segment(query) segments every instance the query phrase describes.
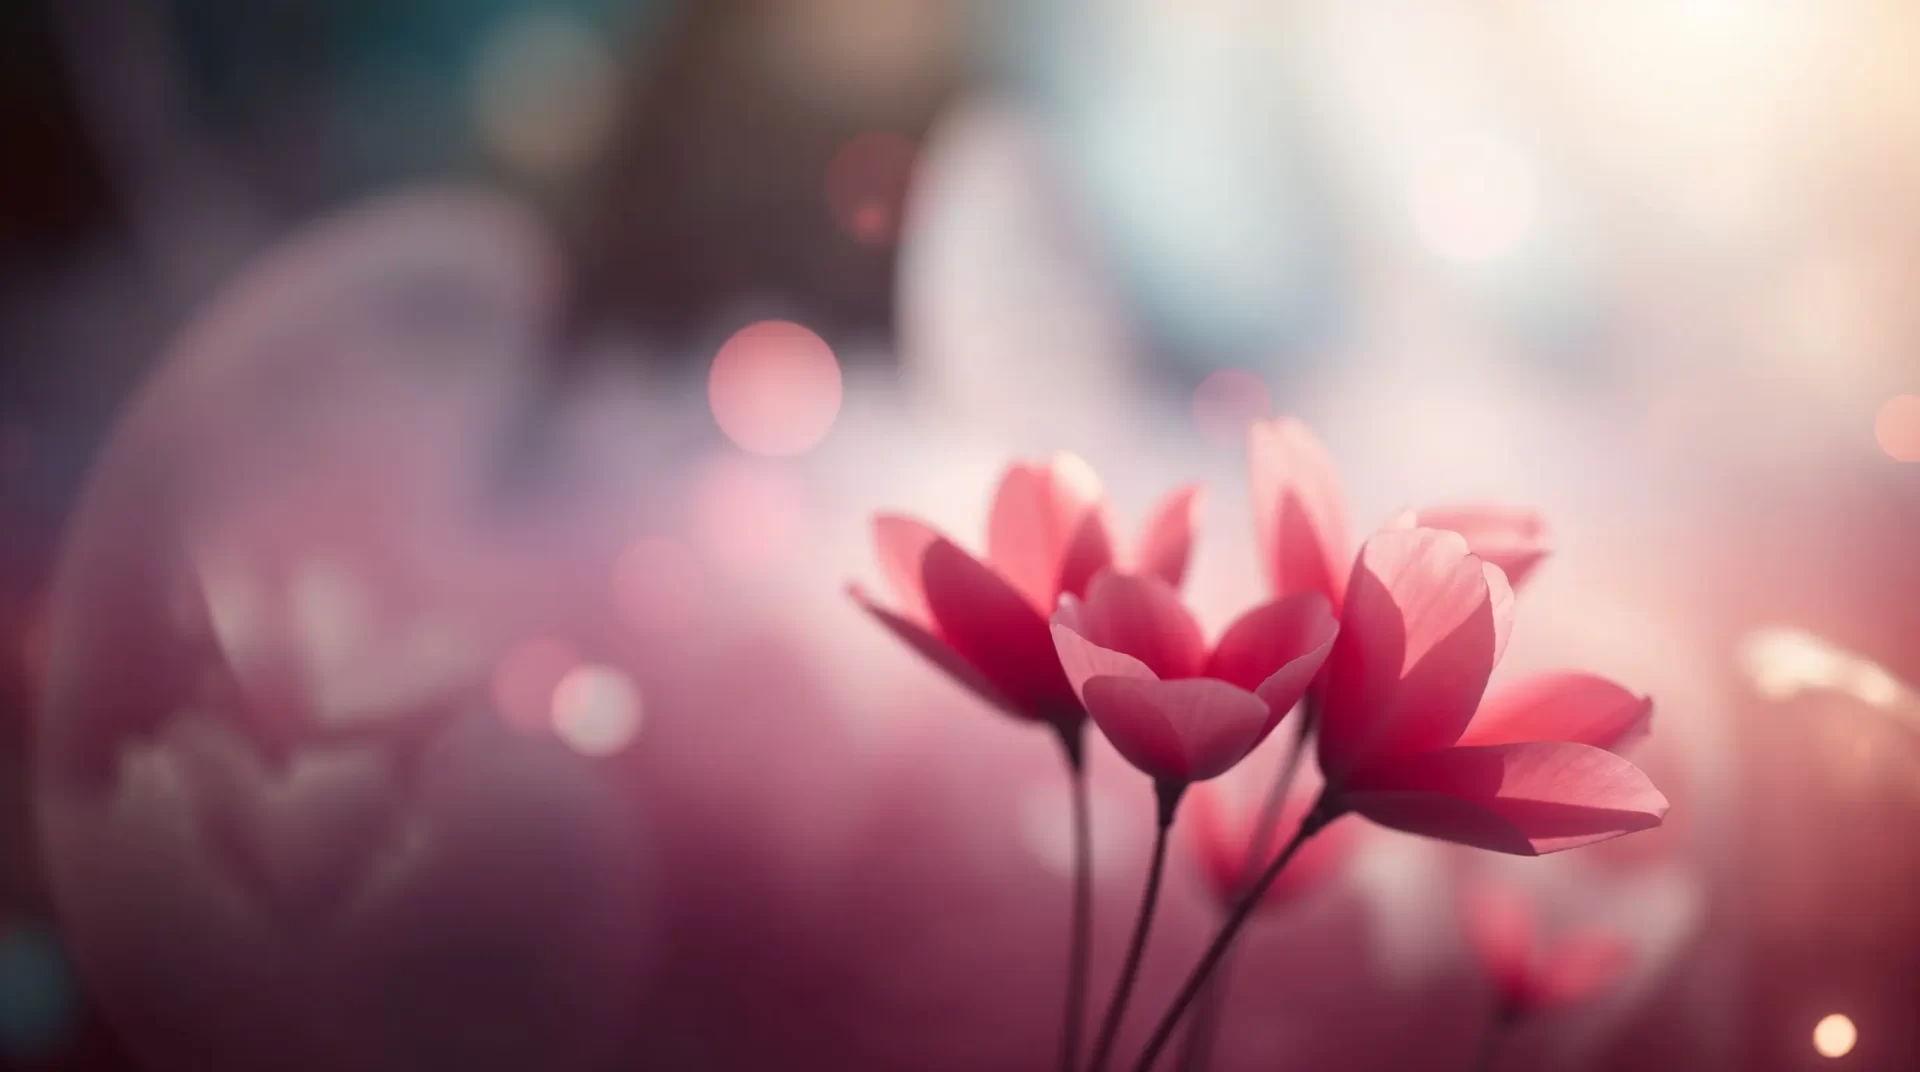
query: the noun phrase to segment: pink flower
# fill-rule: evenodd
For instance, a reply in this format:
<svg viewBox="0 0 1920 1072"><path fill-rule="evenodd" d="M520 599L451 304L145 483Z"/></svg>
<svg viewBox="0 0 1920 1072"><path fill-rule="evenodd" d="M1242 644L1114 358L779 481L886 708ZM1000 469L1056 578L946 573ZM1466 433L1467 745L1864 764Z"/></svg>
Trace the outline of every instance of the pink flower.
<svg viewBox="0 0 1920 1072"><path fill-rule="evenodd" d="M1177 785L1213 778L1232 767L1271 732L1306 690L1331 650L1338 627L1323 596L1307 592L1258 606L1232 623L1211 649L1171 585L1161 578L1104 572L1092 580L1085 602L1063 598L1053 620L1052 634L1066 677L1097 725L1125 758L1160 782Z"/></svg>
<svg viewBox="0 0 1920 1072"><path fill-rule="evenodd" d="M1194 786L1183 803L1187 827L1207 885L1222 910L1229 910L1236 905L1251 880L1266 870L1280 851L1288 834L1298 828L1310 809L1318 789L1293 793L1281 808L1260 858L1253 858L1252 843L1260 817L1258 807L1248 807L1249 801L1236 800L1216 782ZM1262 906L1274 906L1304 896L1329 881L1351 857L1359 827L1335 823L1304 844L1262 896Z"/></svg>
<svg viewBox="0 0 1920 1072"><path fill-rule="evenodd" d="M1014 716L1073 729L1084 716L1080 701L1059 665L1047 623L1061 595L1084 593L1093 575L1116 564L1103 490L1093 469L1077 457L1061 454L1047 464L1020 463L1009 467L996 490L989 518L986 561L981 561L921 522L896 515L879 515L873 529L884 575L898 602L897 611L878 606L856 585L849 590L856 601L922 655L989 702ZM1171 585L1182 580L1190 551L1198 488L1184 487L1167 496L1152 513L1131 564Z"/></svg>
<svg viewBox="0 0 1920 1072"><path fill-rule="evenodd" d="M1303 423L1288 417L1254 423L1249 434L1249 472L1258 546L1271 591L1276 595L1312 590L1325 594L1337 611L1341 607L1350 558L1345 498L1337 473L1323 447ZM1485 505L1435 508L1405 513L1399 524L1460 532L1476 555L1502 569L1516 588L1549 551L1550 540L1543 521L1530 510Z"/></svg>
<svg viewBox="0 0 1920 1072"><path fill-rule="evenodd" d="M1477 887L1463 899L1463 913L1469 947L1496 989L1502 1015L1509 1018L1562 1007L1594 997L1618 980L1631 963L1630 947L1619 936L1591 931L1566 934L1550 942L1540 932L1531 903L1505 887Z"/></svg>
<svg viewBox="0 0 1920 1072"><path fill-rule="evenodd" d="M1502 651L1511 623L1512 594L1502 571L1469 552L1465 538L1453 532L1415 528L1382 530L1363 547L1347 584L1342 627L1320 683L1319 759L1337 803L1384 826L1501 852L1532 855L1570 848L1659 825L1668 802L1636 766L1609 751L1645 728L1651 702L1592 674L1560 673L1523 678L1482 705L1489 676Z"/></svg>

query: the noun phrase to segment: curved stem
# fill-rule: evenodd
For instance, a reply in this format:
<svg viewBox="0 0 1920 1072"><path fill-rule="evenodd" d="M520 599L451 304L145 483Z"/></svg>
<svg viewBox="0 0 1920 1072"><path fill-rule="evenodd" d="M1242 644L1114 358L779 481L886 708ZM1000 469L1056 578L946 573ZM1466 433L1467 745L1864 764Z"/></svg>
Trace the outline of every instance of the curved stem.
<svg viewBox="0 0 1920 1072"><path fill-rule="evenodd" d="M1084 722L1073 729L1058 729L1065 753L1071 784L1073 887L1068 960L1068 970L1060 1052L1060 1072L1075 1072L1079 1065L1081 1040L1086 1016L1092 911L1090 814L1087 779L1083 757Z"/></svg>
<svg viewBox="0 0 1920 1072"><path fill-rule="evenodd" d="M1317 707L1310 696L1303 700L1287 753L1263 803L1249 838L1240 882L1243 887L1257 875L1261 864L1272 850L1273 840L1286 802L1297 779L1317 715ZM1214 1039L1221 1022L1230 976L1230 960L1221 965L1204 989L1185 1037L1179 1068L1184 1072L1203 1072L1211 1063Z"/></svg>
<svg viewBox="0 0 1920 1072"><path fill-rule="evenodd" d="M1102 1026L1089 1068L1090 1072L1103 1072L1109 1061L1143 958L1163 876L1170 829L1179 798L1185 791L1186 783L1156 783L1158 814L1151 861L1140 909L1122 970L1104 1016Z"/></svg>
<svg viewBox="0 0 1920 1072"><path fill-rule="evenodd" d="M1210 1066L1216 1039L1224 1013L1233 959L1230 951L1204 987L1190 1018L1178 1066L1179 1072L1202 1072Z"/></svg>
<svg viewBox="0 0 1920 1072"><path fill-rule="evenodd" d="M1300 715L1290 749L1265 799L1249 840L1246 860L1243 866L1243 883L1251 879L1270 852L1284 807L1295 783L1307 749L1308 740L1317 720L1317 706L1310 697L1302 701Z"/></svg>
<svg viewBox="0 0 1920 1072"><path fill-rule="evenodd" d="M1161 1019L1135 1067L1136 1072L1148 1072L1171 1038L1180 1020L1226 953L1233 940L1249 919L1266 891L1305 842L1345 811L1330 794L1324 792L1293 837L1264 873L1243 895Z"/></svg>

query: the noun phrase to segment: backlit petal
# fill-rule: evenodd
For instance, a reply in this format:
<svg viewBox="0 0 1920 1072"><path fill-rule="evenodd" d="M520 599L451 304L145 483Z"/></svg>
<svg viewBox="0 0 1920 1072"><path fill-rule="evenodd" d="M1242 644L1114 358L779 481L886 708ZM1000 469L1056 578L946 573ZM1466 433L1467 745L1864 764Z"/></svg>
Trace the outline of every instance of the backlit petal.
<svg viewBox="0 0 1920 1072"><path fill-rule="evenodd" d="M1460 745L1488 745L1537 741L1572 741L1612 750L1643 734L1651 715L1652 701L1596 674L1562 671L1532 675L1505 685L1488 697L1460 739Z"/></svg>
<svg viewBox="0 0 1920 1072"><path fill-rule="evenodd" d="M1462 535L1475 555L1499 567L1512 587L1517 588L1551 550L1551 538L1544 521L1537 512L1521 508L1487 505L1468 505L1428 508L1415 512L1415 522L1418 526L1453 531Z"/></svg>
<svg viewBox="0 0 1920 1072"><path fill-rule="evenodd" d="M1230 624L1217 643L1207 663L1206 674L1254 692L1282 713L1291 709L1305 691L1331 651L1339 627L1324 596L1316 592L1302 592L1257 606Z"/></svg>
<svg viewBox="0 0 1920 1072"><path fill-rule="evenodd" d="M1177 589L1182 583L1188 566L1201 499L1201 488L1197 485L1189 485L1173 491L1156 505L1145 524L1132 572L1159 577Z"/></svg>
<svg viewBox="0 0 1920 1072"><path fill-rule="evenodd" d="M1095 576L1080 612L1085 628L1084 637L1100 646L1135 657L1163 679L1195 677L1205 664L1206 650L1201 630L1170 584L1157 577L1130 576L1108 571Z"/></svg>
<svg viewBox="0 0 1920 1072"><path fill-rule="evenodd" d="M941 639L920 625L875 603L857 586L850 586L849 595L865 610L935 666L994 706L1018 717L1029 718L1034 716L1018 708L983 675Z"/></svg>
<svg viewBox="0 0 1920 1072"><path fill-rule="evenodd" d="M1277 720L1265 703L1253 694L1216 680L1203 678L1163 681L1135 677L1101 676L1088 679L1083 687L1088 713L1119 752L1134 765L1157 780L1182 782L1208 779L1227 771L1263 740Z"/></svg>
<svg viewBox="0 0 1920 1072"><path fill-rule="evenodd" d="M1453 744L1469 722L1484 692L1507 616L1504 583L1491 591L1486 566L1470 554L1459 535L1432 529L1390 529L1370 538L1355 563L1340 632L1324 672L1320 752L1323 768L1335 777L1387 757L1419 753Z"/></svg>
<svg viewBox="0 0 1920 1072"><path fill-rule="evenodd" d="M1392 759L1347 776L1342 798L1352 810L1388 827L1476 847L1521 855L1537 855L1579 846L1659 825L1667 810L1667 801L1636 766L1614 754L1581 743L1552 742L1452 748Z"/></svg>
<svg viewBox="0 0 1920 1072"><path fill-rule="evenodd" d="M1288 417L1254 423L1249 430L1249 473L1257 542L1263 570L1275 596L1301 591L1321 591L1336 608L1340 607L1346 578L1348 548L1345 503L1338 475L1322 446L1303 423Z"/></svg>
<svg viewBox="0 0 1920 1072"><path fill-rule="evenodd" d="M999 575L945 539L930 544L923 558L923 578L934 631L1014 704L1034 717L1054 719L1079 712L1079 703L1060 666L1047 620Z"/></svg>
<svg viewBox="0 0 1920 1072"><path fill-rule="evenodd" d="M921 565L927 547L943 537L921 521L899 515L881 514L873 519L873 533L877 553L884 577L900 608L899 614L923 625L930 621L924 590Z"/></svg>

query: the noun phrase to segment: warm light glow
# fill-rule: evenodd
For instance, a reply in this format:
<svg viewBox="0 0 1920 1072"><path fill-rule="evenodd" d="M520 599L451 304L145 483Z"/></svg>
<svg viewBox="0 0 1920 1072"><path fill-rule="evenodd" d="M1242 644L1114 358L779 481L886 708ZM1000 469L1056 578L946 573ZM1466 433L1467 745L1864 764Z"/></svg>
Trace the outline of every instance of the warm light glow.
<svg viewBox="0 0 1920 1072"><path fill-rule="evenodd" d="M1195 422L1206 439L1221 447L1238 448L1244 444L1248 424L1272 415L1272 400L1268 388L1258 376L1244 369L1229 368L1218 370L1208 375L1195 389L1192 400L1192 410Z"/></svg>
<svg viewBox="0 0 1920 1072"><path fill-rule="evenodd" d="M1837 1058L1845 1055L1853 1049L1857 1041L1857 1030L1853 1022L1845 1015L1836 1013L1826 1016L1815 1026L1812 1037L1815 1050L1823 1056L1830 1058Z"/></svg>
<svg viewBox="0 0 1920 1072"><path fill-rule="evenodd" d="M848 140L833 156L826 171L825 190L828 207L843 230L861 244L886 246L896 239L916 153L915 143L900 135L871 131Z"/></svg>
<svg viewBox="0 0 1920 1072"><path fill-rule="evenodd" d="M753 453L778 456L803 453L817 444L833 424L841 403L841 374L832 349L817 335L799 324L783 321L761 321L738 331L719 349L709 373L708 392L711 409L722 431L739 447Z"/></svg>
<svg viewBox="0 0 1920 1072"><path fill-rule="evenodd" d="M530 733L544 733L552 727L551 701L563 679L581 663L570 646L554 638L540 638L520 644L505 654L496 667L492 681L493 698L501 719L512 728Z"/></svg>
<svg viewBox="0 0 1920 1072"><path fill-rule="evenodd" d="M1532 168L1514 148L1499 140L1481 135L1458 139L1429 154L1408 179L1407 205L1417 234L1441 257L1462 262L1484 262L1508 254L1520 245L1532 227L1537 209L1537 188Z"/></svg>
<svg viewBox="0 0 1920 1072"><path fill-rule="evenodd" d="M613 124L617 81L614 63L592 28L569 16L545 9L506 22L487 42L476 64L471 89L473 119L483 144L508 163L527 172L542 175L565 174L584 164L604 141Z"/></svg>
<svg viewBox="0 0 1920 1072"><path fill-rule="evenodd" d="M599 665L582 665L568 672L555 689L552 696L552 715L554 727L560 738L576 751L588 756L606 756L618 752L629 744L639 729L641 720L641 703L638 691L629 677L615 668Z"/></svg>
<svg viewBox="0 0 1920 1072"><path fill-rule="evenodd" d="M1875 437L1882 450L1896 460L1904 462L1920 462L1920 395L1901 395L1888 400L1879 410L1875 423Z"/></svg>
<svg viewBox="0 0 1920 1072"><path fill-rule="evenodd" d="M1897 712L1910 697L1910 690L1884 666L1799 629L1771 628L1753 631L1742 641L1740 660L1756 690L1769 700L1784 701L1812 688L1840 692L1870 706Z"/></svg>

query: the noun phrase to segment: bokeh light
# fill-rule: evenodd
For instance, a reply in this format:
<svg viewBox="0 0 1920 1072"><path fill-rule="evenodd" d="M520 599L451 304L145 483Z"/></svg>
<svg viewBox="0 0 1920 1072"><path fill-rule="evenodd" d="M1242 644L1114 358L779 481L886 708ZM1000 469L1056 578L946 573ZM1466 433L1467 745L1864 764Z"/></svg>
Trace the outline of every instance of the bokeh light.
<svg viewBox="0 0 1920 1072"><path fill-rule="evenodd" d="M552 699L563 680L582 663L579 656L569 645L555 638L543 637L524 642L508 650L496 666L492 682L493 698L501 719L510 727L531 734L544 733L552 728Z"/></svg>
<svg viewBox="0 0 1920 1072"><path fill-rule="evenodd" d="M1844 1056L1853 1050L1857 1042L1858 1033L1855 1025L1850 1018L1836 1012L1821 1019L1813 1030L1812 1037L1815 1050L1824 1057L1837 1058Z"/></svg>
<svg viewBox="0 0 1920 1072"><path fill-rule="evenodd" d="M884 132L866 132L847 141L833 155L825 174L825 195L829 209L840 228L858 243L873 246L890 245L897 237L917 150L912 141L900 135Z"/></svg>
<svg viewBox="0 0 1920 1072"><path fill-rule="evenodd" d="M1890 457L1903 462L1920 462L1920 395L1901 395L1888 400L1879 410L1875 423L1875 437L1882 450Z"/></svg>
<svg viewBox="0 0 1920 1072"><path fill-rule="evenodd" d="M1420 162L1407 182L1407 207L1417 234L1435 253L1448 260L1467 263L1492 261L1513 252L1527 237L1537 214L1538 191L1534 170L1517 149L1504 141L1487 135L1469 135L1445 143Z"/></svg>
<svg viewBox="0 0 1920 1072"><path fill-rule="evenodd" d="M777 456L803 453L819 443L833 424L841 403L841 373L833 351L818 335L801 325L785 321L760 321L738 331L719 349L709 372L708 395L712 413L723 432L738 446L752 453Z"/></svg>
<svg viewBox="0 0 1920 1072"><path fill-rule="evenodd" d="M474 125L483 144L506 163L526 173L548 177L570 172L590 160L612 128L615 111L616 69L603 41L576 18L551 10L535 10L505 22L487 41L474 68L471 85L471 106Z"/></svg>
<svg viewBox="0 0 1920 1072"><path fill-rule="evenodd" d="M554 728L561 739L576 751L588 756L607 756L619 752L631 742L641 726L641 696L633 681L620 670L608 666L588 664L575 667L562 678L552 695L552 715Z"/></svg>
<svg viewBox="0 0 1920 1072"><path fill-rule="evenodd" d="M1264 380L1246 369L1228 368L1211 372L1194 390L1192 400L1193 418L1202 435L1210 442L1222 447L1237 448L1244 444L1248 424L1272 415L1272 398Z"/></svg>

